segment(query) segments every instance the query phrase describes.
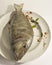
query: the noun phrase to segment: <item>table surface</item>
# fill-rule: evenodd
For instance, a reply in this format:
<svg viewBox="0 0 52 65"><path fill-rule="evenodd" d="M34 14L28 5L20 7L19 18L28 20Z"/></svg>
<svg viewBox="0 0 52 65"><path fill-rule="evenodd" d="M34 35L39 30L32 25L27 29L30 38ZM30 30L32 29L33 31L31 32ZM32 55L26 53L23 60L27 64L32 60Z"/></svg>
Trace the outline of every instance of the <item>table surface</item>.
<svg viewBox="0 0 52 65"><path fill-rule="evenodd" d="M0 15L1 15L6 11L7 5L9 5L15 3L20 3L18 2L23 3L25 4L23 9L30 10L35 12L42 16L47 22L50 28L51 34L52 32L52 28L51 30L52 26L52 0L18 0L20 1L14 0L0 0ZM44 54L37 59L27 63L21 65L52 65L52 40L50 40L50 42L49 46ZM52 38L52 35L51 36ZM1 65L1 64L0 63L0 65Z"/></svg>

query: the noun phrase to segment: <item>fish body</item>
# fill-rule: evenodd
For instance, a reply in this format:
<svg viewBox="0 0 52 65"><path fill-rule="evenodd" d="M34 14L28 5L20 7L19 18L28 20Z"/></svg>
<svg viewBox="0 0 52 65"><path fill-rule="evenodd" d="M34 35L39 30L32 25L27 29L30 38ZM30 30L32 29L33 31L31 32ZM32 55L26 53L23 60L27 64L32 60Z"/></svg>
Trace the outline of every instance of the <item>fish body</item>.
<svg viewBox="0 0 52 65"><path fill-rule="evenodd" d="M15 6L15 11L12 12L10 18L9 22L10 22L11 36L12 42L11 43L12 49L14 54L15 60L20 60L25 54L31 45L33 37L33 30L30 24L28 19L26 17L22 11L22 5L16 5L15 3L14 8Z"/></svg>

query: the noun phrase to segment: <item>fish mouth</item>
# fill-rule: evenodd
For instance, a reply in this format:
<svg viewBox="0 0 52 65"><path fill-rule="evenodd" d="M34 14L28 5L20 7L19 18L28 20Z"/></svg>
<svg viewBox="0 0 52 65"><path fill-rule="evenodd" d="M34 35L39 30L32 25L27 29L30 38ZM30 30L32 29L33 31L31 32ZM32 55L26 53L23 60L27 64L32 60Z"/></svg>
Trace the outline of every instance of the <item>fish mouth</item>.
<svg viewBox="0 0 52 65"><path fill-rule="evenodd" d="M21 45L19 42L19 44L17 43L15 44L14 44L13 48L14 58L16 61L21 60L26 53L28 49L27 44L25 44L25 43Z"/></svg>
<svg viewBox="0 0 52 65"><path fill-rule="evenodd" d="M22 49L20 50L17 51L16 49L14 52L14 56L16 61L17 61L21 60L27 51L25 48L25 50ZM22 50L22 51L21 52L21 50Z"/></svg>

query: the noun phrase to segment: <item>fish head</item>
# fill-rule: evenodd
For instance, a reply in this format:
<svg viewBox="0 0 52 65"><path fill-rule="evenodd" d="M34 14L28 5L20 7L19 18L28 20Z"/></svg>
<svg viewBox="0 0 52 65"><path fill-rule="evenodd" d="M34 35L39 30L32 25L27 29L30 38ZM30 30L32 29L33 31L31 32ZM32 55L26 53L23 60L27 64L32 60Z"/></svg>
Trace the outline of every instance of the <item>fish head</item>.
<svg viewBox="0 0 52 65"><path fill-rule="evenodd" d="M15 50L14 51L15 55L15 59L18 60L19 60L24 56L28 49L28 45L27 45L25 41L25 43L21 41L19 42L14 44L14 48Z"/></svg>

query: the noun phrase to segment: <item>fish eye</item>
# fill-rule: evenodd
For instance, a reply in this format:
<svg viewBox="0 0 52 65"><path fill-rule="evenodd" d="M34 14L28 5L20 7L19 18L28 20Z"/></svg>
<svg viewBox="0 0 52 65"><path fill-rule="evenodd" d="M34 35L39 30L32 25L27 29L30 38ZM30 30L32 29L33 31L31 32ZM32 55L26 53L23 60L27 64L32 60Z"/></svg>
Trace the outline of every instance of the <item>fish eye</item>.
<svg viewBox="0 0 52 65"><path fill-rule="evenodd" d="M26 48L26 45L22 46L25 48Z"/></svg>

